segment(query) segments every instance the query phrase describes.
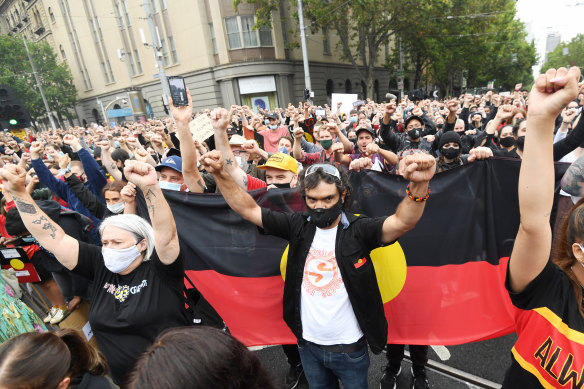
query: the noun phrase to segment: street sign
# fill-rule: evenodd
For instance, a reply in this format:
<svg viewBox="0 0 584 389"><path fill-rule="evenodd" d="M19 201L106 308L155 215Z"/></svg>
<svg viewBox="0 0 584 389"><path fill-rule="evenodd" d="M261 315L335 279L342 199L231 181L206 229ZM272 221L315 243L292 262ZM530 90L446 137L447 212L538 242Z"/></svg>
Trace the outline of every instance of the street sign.
<svg viewBox="0 0 584 389"><path fill-rule="evenodd" d="M399 82L398 80L397 86L398 84L398 89L404 89L404 82L400 80Z"/></svg>
<svg viewBox="0 0 584 389"><path fill-rule="evenodd" d="M130 108L124 108L122 109L112 109L108 110L108 116L109 118L122 117L133 116L132 109Z"/></svg>
<svg viewBox="0 0 584 389"><path fill-rule="evenodd" d="M405 74L405 71L403 70L397 70L396 75L399 78L403 78Z"/></svg>

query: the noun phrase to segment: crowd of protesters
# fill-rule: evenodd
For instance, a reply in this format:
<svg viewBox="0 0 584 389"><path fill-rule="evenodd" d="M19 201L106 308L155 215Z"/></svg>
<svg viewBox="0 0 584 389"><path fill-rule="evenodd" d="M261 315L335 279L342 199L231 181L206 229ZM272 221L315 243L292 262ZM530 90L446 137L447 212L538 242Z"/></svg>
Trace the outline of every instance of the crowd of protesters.
<svg viewBox="0 0 584 389"><path fill-rule="evenodd" d="M184 307L183 284L184 262L174 220L162 190L222 194L229 206L245 219L290 242L283 316L299 343L283 346L290 367L284 380L287 388L300 387L305 376L312 388L336 388L340 379L345 388L367 388L368 346L375 354L386 348L388 363L379 387L395 389L405 345L387 345L387 326L371 260L365 261L359 278L349 272L349 252L367 260L372 249L392 243L417 224L430 193L428 183L434 175L492 156L524 159L520 179L521 226L509 267L507 285L515 305L529 310L538 296L533 283L543 292L550 280L576 290L565 304L570 314L570 328L584 330L584 316L581 305L584 270L573 263L584 263L584 239L578 202L562 231L560 270L548 261L552 233L545 229L549 216L552 161L574 162L564 179L564 196L575 203L580 198L584 180L584 84L577 85L576 70L561 69L539 77L530 95L518 84L512 93L465 94L449 100L417 100L388 98L383 102L365 101L342 114L340 105L319 107L307 102L267 111L240 105L194 113L189 91L187 106L171 106L171 117L101 126L75 127L26 132L26 140L5 132L0 135L2 194L0 224L1 246L24 248L39 275L38 285L52 306L42 321L48 325L57 325L85 299L90 303L89 320L101 353L69 345L80 341L68 333L46 336L20 335L0 346L0 383L16 388L14 374L32 374L13 368L27 352L25 348L46 348L43 360L65 355L56 366L43 362L45 377L27 384L26 388L57 387L111 387L101 376L108 373L115 384L130 387L178 388L180 381L200 382L201 387L218 386L229 375L243 387L268 388L274 386L255 356L228 335L217 331L199 333L180 329L191 322ZM351 190L347 177L365 170L401 175L410 183L396 213L383 218L356 217L346 207ZM263 188L298 188L307 207L307 213L279 213L260 208L245 191ZM317 264L324 252L339 266L342 287L332 296L317 296L305 292L311 282L305 269L319 273L328 270ZM412 345L412 388L429 388L426 370L428 346ZM514 360L503 387L534 387L539 381ZM208 115L214 134L204 141L194 140L188 123L200 115ZM182 348L181 354L192 355L191 365L171 364L175 370L164 370L161 363ZM197 345L216 355L211 370L201 367L207 357L196 350ZM136 214L139 196L144 198L150 223ZM34 327L39 333L47 330L37 319ZM88 386L98 380L108 386ZM519 337L529 337L528 329Z"/></svg>

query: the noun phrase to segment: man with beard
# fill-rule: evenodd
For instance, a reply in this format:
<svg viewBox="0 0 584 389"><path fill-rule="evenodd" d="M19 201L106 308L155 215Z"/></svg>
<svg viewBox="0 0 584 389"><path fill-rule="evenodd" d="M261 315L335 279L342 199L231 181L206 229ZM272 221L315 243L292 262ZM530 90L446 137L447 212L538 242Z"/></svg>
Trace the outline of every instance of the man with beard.
<svg viewBox="0 0 584 389"><path fill-rule="evenodd" d="M338 388L340 379L345 389L368 388L367 375L369 364L368 344L374 353L379 353L384 349L387 338L387 323L373 265L369 253L375 248L389 244L414 227L423 213L425 201L429 196L428 184L435 171L435 160L429 155L422 154L410 155L404 159L403 177L410 182L406 191L407 197L400 203L395 214L388 217L372 218L354 215L343 210L348 206L351 188L345 171L327 163L316 163L302 171L299 183L299 190L309 212L282 213L263 208L224 171L224 161L219 151L213 151L201 157L201 163L214 177L225 199L232 209L245 219L255 224L267 233L289 241L289 248L283 299L283 312L284 320L296 337L303 367L310 386L321 388ZM211 121L222 120L215 110L211 115Z"/></svg>

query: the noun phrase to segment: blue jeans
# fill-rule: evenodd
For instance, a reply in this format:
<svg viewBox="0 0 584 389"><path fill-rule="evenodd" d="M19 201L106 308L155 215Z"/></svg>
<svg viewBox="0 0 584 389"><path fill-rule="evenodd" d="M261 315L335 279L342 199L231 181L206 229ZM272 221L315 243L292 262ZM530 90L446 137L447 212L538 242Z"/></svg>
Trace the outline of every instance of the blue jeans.
<svg viewBox="0 0 584 389"><path fill-rule="evenodd" d="M368 369L370 362L367 344L364 340L360 340L360 348L358 351L349 353L341 352L328 352L309 342L299 342L298 347L304 372L311 389L335 389L339 388L338 380L340 379L343 385L344 389L368 389Z"/></svg>

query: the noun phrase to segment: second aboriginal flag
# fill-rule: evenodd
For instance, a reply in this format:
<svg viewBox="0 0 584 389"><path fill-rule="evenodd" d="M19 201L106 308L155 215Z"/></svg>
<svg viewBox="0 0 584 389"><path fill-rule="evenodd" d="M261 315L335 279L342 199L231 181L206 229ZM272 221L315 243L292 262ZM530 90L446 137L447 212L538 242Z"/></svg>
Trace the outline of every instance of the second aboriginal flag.
<svg viewBox="0 0 584 389"><path fill-rule="evenodd" d="M422 217L414 229L404 235L393 245L376 250L370 255L375 267L389 325L389 342L401 344L430 344L451 345L486 339L514 332L514 311L504 286L505 272L519 223L517 188L520 163L516 161L493 159L478 162L436 175L431 184L431 194ZM282 319L282 301L287 242L278 238L261 234L258 229L231 210L220 195L193 195L166 191L166 196L173 211L186 260L187 273L205 297L222 317L233 335L248 346L274 344L295 343L295 338ZM353 212L374 217L393 214L405 194L406 183L402 177L370 172L350 175L353 191L351 199ZM305 209L300 197L294 190L274 189L252 193L261 206L283 211L296 211ZM327 279L318 280L326 286Z"/></svg>

